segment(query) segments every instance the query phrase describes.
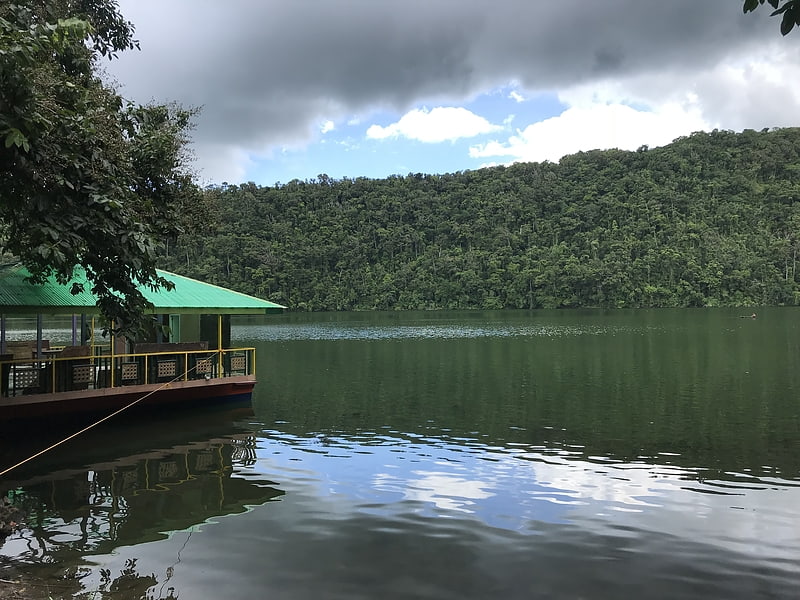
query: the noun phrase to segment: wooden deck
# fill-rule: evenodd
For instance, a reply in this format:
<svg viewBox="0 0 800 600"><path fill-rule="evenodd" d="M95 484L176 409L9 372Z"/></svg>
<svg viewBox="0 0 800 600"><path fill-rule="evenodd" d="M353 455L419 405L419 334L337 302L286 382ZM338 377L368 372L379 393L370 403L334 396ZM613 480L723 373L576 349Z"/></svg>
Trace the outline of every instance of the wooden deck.
<svg viewBox="0 0 800 600"><path fill-rule="evenodd" d="M79 349L89 347L67 347L61 354L39 360L0 360L2 383L0 387L0 421L45 417L92 412L108 414L138 400L137 405L164 406L180 403L220 402L249 395L255 384L255 350L251 348L216 350L189 350L161 345L160 352L141 352L123 355L91 355Z"/></svg>

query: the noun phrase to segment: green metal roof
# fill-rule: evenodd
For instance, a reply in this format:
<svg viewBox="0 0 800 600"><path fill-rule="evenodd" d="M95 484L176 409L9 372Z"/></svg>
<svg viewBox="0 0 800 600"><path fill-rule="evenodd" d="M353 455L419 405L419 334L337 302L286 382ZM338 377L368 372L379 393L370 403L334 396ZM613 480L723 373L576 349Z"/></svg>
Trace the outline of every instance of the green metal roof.
<svg viewBox="0 0 800 600"><path fill-rule="evenodd" d="M76 295L71 294L71 285L60 285L52 277L43 285L34 285L27 281L29 273L22 265L0 266L0 313L5 314L59 314L98 313L96 298L90 291L91 287L82 269L77 269L72 281L84 284L84 291ZM269 310L286 308L281 305L218 286L205 283L190 278L159 270L158 274L176 286L171 290L160 289L153 291L145 287L141 288L142 294L154 305L153 313L251 314L262 314Z"/></svg>
<svg viewBox="0 0 800 600"><path fill-rule="evenodd" d="M179 275L159 270L158 274L176 285L172 290L160 289L154 292L148 289L143 290L144 296L155 306L157 312L196 312L220 314L262 313L270 309L282 309L287 307L269 301Z"/></svg>

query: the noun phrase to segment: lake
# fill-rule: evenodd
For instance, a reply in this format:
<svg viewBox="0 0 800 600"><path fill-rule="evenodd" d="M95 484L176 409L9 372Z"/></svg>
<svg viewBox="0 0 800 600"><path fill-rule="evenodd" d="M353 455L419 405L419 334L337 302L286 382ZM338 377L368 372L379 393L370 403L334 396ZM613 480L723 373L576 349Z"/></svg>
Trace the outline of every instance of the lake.
<svg viewBox="0 0 800 600"><path fill-rule="evenodd" d="M257 346L259 382L251 406L115 420L7 475L0 488L28 511L28 525L0 545L0 580L26 576L41 597L230 599L381 598L567 598L798 598L800 578L800 308L760 308L753 320L748 309L290 314L238 321L232 333L236 343ZM42 447L48 435L15 434L2 443L0 468Z"/></svg>

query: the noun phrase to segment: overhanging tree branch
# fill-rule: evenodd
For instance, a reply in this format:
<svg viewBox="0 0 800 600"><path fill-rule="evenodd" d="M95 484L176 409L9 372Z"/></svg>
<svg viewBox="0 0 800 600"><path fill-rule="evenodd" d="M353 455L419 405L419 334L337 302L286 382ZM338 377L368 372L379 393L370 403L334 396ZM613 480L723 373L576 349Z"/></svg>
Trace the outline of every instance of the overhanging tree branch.
<svg viewBox="0 0 800 600"><path fill-rule="evenodd" d="M156 258L161 239L177 236L184 221L184 206L199 194L189 171L188 136L194 111L171 105L136 105L125 101L97 75L96 66L100 56L114 57L117 51L134 48L133 27L119 15L116 0L82 0L49 2L13 3L0 7L0 251L17 255L38 281L52 274L62 283L68 283L76 266L84 267L103 314L129 331L136 329L148 305L138 286L168 286L156 273Z"/></svg>
<svg viewBox="0 0 800 600"><path fill-rule="evenodd" d="M743 13L752 12L761 5L767 3L774 9L770 16L775 16L782 15L780 30L784 37L796 27L800 27L800 0L745 0L743 7Z"/></svg>

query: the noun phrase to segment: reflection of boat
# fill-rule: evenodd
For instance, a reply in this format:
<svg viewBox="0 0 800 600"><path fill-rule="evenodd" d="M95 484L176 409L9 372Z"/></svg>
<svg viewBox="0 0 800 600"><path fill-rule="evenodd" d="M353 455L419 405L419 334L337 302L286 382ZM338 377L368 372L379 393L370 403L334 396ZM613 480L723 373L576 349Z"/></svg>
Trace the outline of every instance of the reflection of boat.
<svg viewBox="0 0 800 600"><path fill-rule="evenodd" d="M7 497L28 514L21 527L0 545L0 577L9 581L18 580L59 592L52 597L119 597L175 597L165 591L156 595L146 591L154 585L170 580L171 565L166 576L139 568L136 557L125 559L124 567L100 569L107 557L126 553L125 547L171 538L180 531L187 541L198 527L224 516L236 515L281 498L285 492L255 469L257 437L248 424L252 411L248 406L231 409L193 410L177 419L128 419L107 423L69 442L69 451L49 453L0 477L0 497ZM24 438L22 428L15 428L0 446L0 465L10 463L12 453L26 455L43 442Z"/></svg>
<svg viewBox="0 0 800 600"><path fill-rule="evenodd" d="M235 471L254 464L256 438L251 434L235 433L229 436L213 437L200 441L189 441L166 449L146 451L81 468L68 468L18 481L2 480L2 492L13 496L15 504L25 507L28 512L27 527L19 532L40 559L44 556L57 562L60 553L105 554L122 545L137 544L166 538L169 532L183 530L218 516L242 513L250 506L261 505L284 494L273 482L236 476ZM65 535L67 531L82 532L81 535Z"/></svg>
<svg viewBox="0 0 800 600"><path fill-rule="evenodd" d="M108 413L136 401L150 405L224 398L248 398L255 384L255 348L230 348L230 314L260 314L283 307L273 303L184 277L160 271L160 275L175 284L172 290L141 290L153 306L153 326L143 339L109 338L107 345L95 345L94 332L87 318L97 313L95 296L88 292L72 295L68 287L51 280L39 286L27 281L28 272L16 265L0 268L0 280L3 290L0 301L0 420L92 411ZM72 317L72 344L60 349L50 348L49 340L42 339L42 317L46 315L68 315ZM36 339L7 341L7 318L24 315L37 317ZM80 282L87 291L92 286L84 279Z"/></svg>

